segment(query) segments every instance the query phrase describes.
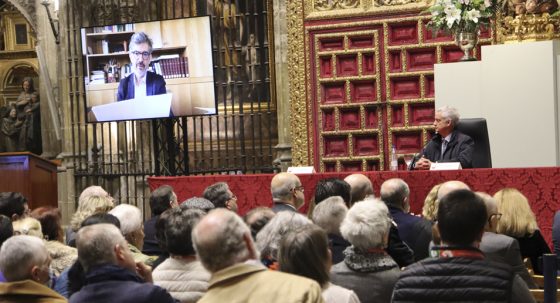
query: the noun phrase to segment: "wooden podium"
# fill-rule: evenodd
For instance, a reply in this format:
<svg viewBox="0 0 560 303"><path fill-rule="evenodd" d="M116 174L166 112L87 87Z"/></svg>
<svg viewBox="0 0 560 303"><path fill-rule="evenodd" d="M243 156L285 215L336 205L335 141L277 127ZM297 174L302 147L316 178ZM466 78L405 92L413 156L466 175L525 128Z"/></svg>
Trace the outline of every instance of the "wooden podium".
<svg viewBox="0 0 560 303"><path fill-rule="evenodd" d="M57 163L41 158L33 153L25 152L14 152L10 153L0 153L0 192L21 192L28 200L29 208L32 209L44 206L58 207L57 186Z"/></svg>

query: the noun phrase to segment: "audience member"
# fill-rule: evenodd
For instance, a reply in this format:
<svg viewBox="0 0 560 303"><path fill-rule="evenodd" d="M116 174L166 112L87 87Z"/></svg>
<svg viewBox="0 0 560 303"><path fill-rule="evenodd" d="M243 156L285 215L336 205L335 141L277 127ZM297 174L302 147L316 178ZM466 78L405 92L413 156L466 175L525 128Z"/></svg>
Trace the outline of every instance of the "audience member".
<svg viewBox="0 0 560 303"><path fill-rule="evenodd" d="M389 233L389 241L387 249L386 249L389 254L397 263L401 267L411 264L415 261L413 252L402 240L397 229L396 225L392 224ZM367 176L360 174L354 174L345 178L351 186L352 200L355 202L366 200L373 201L374 197L373 185ZM357 200L353 198L357 196Z"/></svg>
<svg viewBox="0 0 560 303"><path fill-rule="evenodd" d="M193 197L186 200L181 203L180 207L185 210L188 209L198 209L203 211L206 213L215 208L214 204L209 200L205 198L199 197Z"/></svg>
<svg viewBox="0 0 560 303"><path fill-rule="evenodd" d="M52 261L50 266L53 272L56 276L60 275L62 271L71 266L77 260L77 252L75 248L66 245L56 240L57 236L59 239L58 233L62 233L62 228L60 225L60 219L58 209L54 208L49 211L45 212L43 208L38 208L39 212L35 212L36 210L32 214L42 213L41 219L44 220L41 222L31 216L14 222L14 231L16 231L20 234L34 236L45 240L44 244ZM54 237L54 240L46 240L50 237ZM43 225L47 228L48 229L43 229ZM44 225L42 223L43 222L47 223ZM58 223L55 222L59 219Z"/></svg>
<svg viewBox="0 0 560 303"><path fill-rule="evenodd" d="M142 262L151 266L153 262L158 258L156 257L148 256L142 253L144 233L143 230L142 213L138 207L128 204L120 204L108 212L120 220L120 229L123 235L129 244L129 248L136 262Z"/></svg>
<svg viewBox="0 0 560 303"><path fill-rule="evenodd" d="M161 214L168 209L178 206L176 193L175 195L172 187L167 185L163 185L154 190L150 195L149 201L152 217L144 222L144 236L142 252L143 254L151 256L158 256L162 254L162 251L159 246L156 237L155 226L158 219Z"/></svg>
<svg viewBox="0 0 560 303"><path fill-rule="evenodd" d="M432 239L432 226L431 222L425 219L409 214L410 207L409 202L409 196L410 192L407 184L402 179L392 178L384 182L381 187L380 192L381 200L385 202L391 214L392 218L395 222L401 238L414 252L414 256L416 261L429 257L429 245Z"/></svg>
<svg viewBox="0 0 560 303"><path fill-rule="evenodd" d="M8 239L13 236L14 233L12 224L11 219L4 215L0 215L0 249L2 245L7 239ZM1 270L0 271L0 283L5 282L6 282L6 280Z"/></svg>
<svg viewBox="0 0 560 303"><path fill-rule="evenodd" d="M236 213L238 212L237 198L232 192L229 187L227 183L223 182L219 182L209 186L204 190L203 195L204 198L210 201L214 204L215 208L225 208L232 211Z"/></svg>
<svg viewBox="0 0 560 303"><path fill-rule="evenodd" d="M551 253L550 249L540 232L538 226L535 216L526 197L516 189L512 188L506 188L497 192L494 196L498 206L498 212L502 214L497 226L497 232L515 238L519 242L522 258L530 258L533 269L536 274L542 274L542 267L538 259L545 253Z"/></svg>
<svg viewBox="0 0 560 303"><path fill-rule="evenodd" d="M29 215L30 211L28 205L27 200L21 193L17 192L0 192L0 214L6 216L12 220L12 221L16 221Z"/></svg>
<svg viewBox="0 0 560 303"><path fill-rule="evenodd" d="M436 221L437 213L437 197L438 191L441 185L442 184L438 184L432 187L432 188L426 197L424 201L422 212L422 216L426 219L432 222Z"/></svg>
<svg viewBox="0 0 560 303"><path fill-rule="evenodd" d="M338 196L334 196L326 199L316 207L313 213L312 221L317 225L327 232L330 245L332 259L332 263L336 264L344 260L343 251L351 244L343 238L340 231L340 226L345 217L348 210L342 198Z"/></svg>
<svg viewBox="0 0 560 303"><path fill-rule="evenodd" d="M394 289L392 302L474 302L521 302L526 303L535 302L523 280L507 265L486 260L483 253L477 248L482 236L487 219L486 208L483 201L470 190L461 189L449 193L440 200L437 218L437 224L442 240L443 246L435 247L439 257L425 259L406 268L402 273Z"/></svg>
<svg viewBox="0 0 560 303"><path fill-rule="evenodd" d="M552 233L552 239L554 252L560 259L560 211L556 211L553 222ZM0 243L2 243L1 240Z"/></svg>
<svg viewBox="0 0 560 303"><path fill-rule="evenodd" d="M335 284L355 291L362 303L375 302L390 302L392 289L400 273L398 265L386 252L388 238L391 221L387 207L380 200L369 199L355 204L350 209L342 223L340 229L343 237L353 245L344 250L345 260L333 266L331 270L331 281Z"/></svg>
<svg viewBox="0 0 560 303"><path fill-rule="evenodd" d="M332 265L327 235L324 230L317 226L313 225L306 225L296 230L289 232L281 241L279 253L279 266L281 271L309 278L317 282L322 288L322 296L326 303L356 303L360 301L354 292L345 288L330 283L329 274ZM334 196L323 201L326 202ZM343 204L344 201L340 198ZM323 205L322 202L319 206Z"/></svg>
<svg viewBox="0 0 560 303"><path fill-rule="evenodd" d="M102 213L106 213L114 207L114 200L101 186L90 186L81 193L78 200L78 206L70 221L70 225L66 232L66 244L75 247L75 234L79 229L83 220L92 215L99 212Z"/></svg>
<svg viewBox="0 0 560 303"><path fill-rule="evenodd" d="M357 174L352 174L343 179L350 185L351 189L352 204L363 200L368 197L375 198L374 194L373 185L371 181L368 177L363 174L355 173Z"/></svg>
<svg viewBox="0 0 560 303"><path fill-rule="evenodd" d="M455 180L451 180L443 183L439 186L437 193L437 197L432 206L431 209L433 212L433 221L435 221L438 213L439 201L447 194L453 191L460 189L465 189L470 190L469 186L464 183L465 182ZM432 238L434 243L439 245L441 240L440 238L439 231L434 224L432 230Z"/></svg>
<svg viewBox="0 0 560 303"><path fill-rule="evenodd" d="M266 207L257 207L247 212L243 218L244 222L248 225L251 231L251 234L254 240L256 240L256 236L261 229L276 215L270 208Z"/></svg>
<svg viewBox="0 0 560 303"><path fill-rule="evenodd" d="M166 289L172 297L183 303L193 303L198 301L207 290L210 274L196 258L196 254L192 245L191 234L194 227L205 214L203 211L197 209L185 210L179 208L167 211L165 230L166 246L170 256L154 270L153 275L154 284Z"/></svg>
<svg viewBox="0 0 560 303"><path fill-rule="evenodd" d="M492 261L510 265L516 274L518 274L526 283L529 288L537 288L537 286L529 274L527 269L523 262L518 242L514 238L504 235L496 233L497 225L502 215L498 212L497 203L493 197L483 192L477 192L476 194L482 199L485 204L488 216L479 249L485 254L486 259Z"/></svg>
<svg viewBox="0 0 560 303"><path fill-rule="evenodd" d="M66 299L54 291L50 289L51 280L51 276L49 272L50 258L42 240L36 237L24 235L18 235L12 237L5 241L0 250L0 270L4 275L7 282L0 284L0 302L20 302L33 303L50 302L54 303L63 302L67 302Z"/></svg>
<svg viewBox="0 0 560 303"><path fill-rule="evenodd" d="M114 225L106 224L97 224L84 227L79 230L76 239L79 260L86 273L85 285L70 297L70 302L80 303L85 302L114 302L127 303L156 302L160 303L169 302L177 302L163 289L150 283L153 282L150 269L142 262L135 263L134 258L125 239L119 230Z"/></svg>
<svg viewBox="0 0 560 303"><path fill-rule="evenodd" d="M309 279L275 271L269 271L258 262L259 257L251 236L249 229L238 216L233 213L219 209L212 211L197 224L193 232L193 243L199 259L206 269L210 271L212 275L207 293L202 298L198 303L219 303L232 301L233 297L238 302L258 302L277 303L296 302L307 303L322 302L320 285Z"/></svg>
<svg viewBox="0 0 560 303"><path fill-rule="evenodd" d="M305 225L311 224L311 221L301 214L293 212L279 212L270 220L256 236L256 246L260 254L261 260L266 267L273 269L277 269L277 263L278 251L281 239L285 234L291 230L293 230Z"/></svg>
<svg viewBox="0 0 560 303"><path fill-rule="evenodd" d="M345 181L337 178L328 178L317 181L319 182L316 185L314 197L315 204L319 204L324 200L330 197L339 196L343 199L345 204L349 207L351 203L352 199L351 192L351 188L349 184Z"/></svg>
<svg viewBox="0 0 560 303"><path fill-rule="evenodd" d="M304 205L305 200L304 189L298 177L294 174L282 172L284 173L279 173L274 176L271 182L271 192L273 200L273 205L272 210L276 213L283 211L288 211L295 212Z"/></svg>
<svg viewBox="0 0 560 303"><path fill-rule="evenodd" d="M85 283L85 275L84 270L80 262L76 260L73 265L63 271L58 278L54 288L54 290L66 298L69 298L74 293L80 290ZM81 228L92 225L105 223L112 224L120 230L120 224L119 219L112 215L107 213L96 213L82 221Z"/></svg>

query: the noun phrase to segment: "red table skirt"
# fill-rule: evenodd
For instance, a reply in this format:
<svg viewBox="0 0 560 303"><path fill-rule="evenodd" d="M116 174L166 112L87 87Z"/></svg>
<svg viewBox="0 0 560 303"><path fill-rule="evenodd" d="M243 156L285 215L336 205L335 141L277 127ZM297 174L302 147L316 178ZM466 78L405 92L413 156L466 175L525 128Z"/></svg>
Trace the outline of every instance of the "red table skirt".
<svg viewBox="0 0 560 303"><path fill-rule="evenodd" d="M551 243L552 222L555 211L560 209L560 184L560 167L540 168L482 169L473 169L454 171L428 171L368 172L364 173L372 180L377 197L381 184L387 179L396 177L401 178L407 182L410 188L410 197L411 211L415 213L421 213L424 199L427 194L434 185L450 180L461 180L470 186L473 190L486 192L492 195L499 190L505 187L514 187L521 191L529 200L532 208L536 215L539 226L548 243ZM251 209L258 206L272 206L270 183L273 175L269 174L259 175L218 175L196 176L166 177L149 177L148 181L151 191L162 185L169 185L173 187L180 202L194 196L201 196L206 187L217 182L227 182L231 190L238 197L239 212L241 216ZM308 201L312 198L316 184L321 179L334 177L345 178L349 173L344 173L318 173L299 176L305 191L306 200ZM307 204L300 211L305 212L307 208Z"/></svg>

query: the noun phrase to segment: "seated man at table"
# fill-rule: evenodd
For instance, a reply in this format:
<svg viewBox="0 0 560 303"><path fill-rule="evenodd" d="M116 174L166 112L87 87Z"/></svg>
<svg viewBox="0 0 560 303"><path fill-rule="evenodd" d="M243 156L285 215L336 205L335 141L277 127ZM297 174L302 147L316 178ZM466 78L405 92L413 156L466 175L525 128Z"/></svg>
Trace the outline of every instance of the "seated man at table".
<svg viewBox="0 0 560 303"><path fill-rule="evenodd" d="M421 153L421 158L415 164L414 169L423 170L430 169L432 162L460 162L463 168L472 168L472 155L474 147L474 141L468 136L460 132L455 129L460 117L456 108L445 106L436 110L435 117L433 125L436 133L432 139L424 148Z"/></svg>

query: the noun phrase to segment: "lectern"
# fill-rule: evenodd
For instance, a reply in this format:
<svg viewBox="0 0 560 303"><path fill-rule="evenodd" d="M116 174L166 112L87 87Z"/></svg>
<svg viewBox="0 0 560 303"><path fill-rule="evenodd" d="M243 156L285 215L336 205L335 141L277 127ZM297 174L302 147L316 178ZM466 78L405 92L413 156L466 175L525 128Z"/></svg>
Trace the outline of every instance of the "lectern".
<svg viewBox="0 0 560 303"><path fill-rule="evenodd" d="M42 158L32 153L26 152L14 152L12 153L0 153L0 192L4 192L9 191L22 193L28 200L29 207L32 209L44 206L58 207L57 188L57 163Z"/></svg>

